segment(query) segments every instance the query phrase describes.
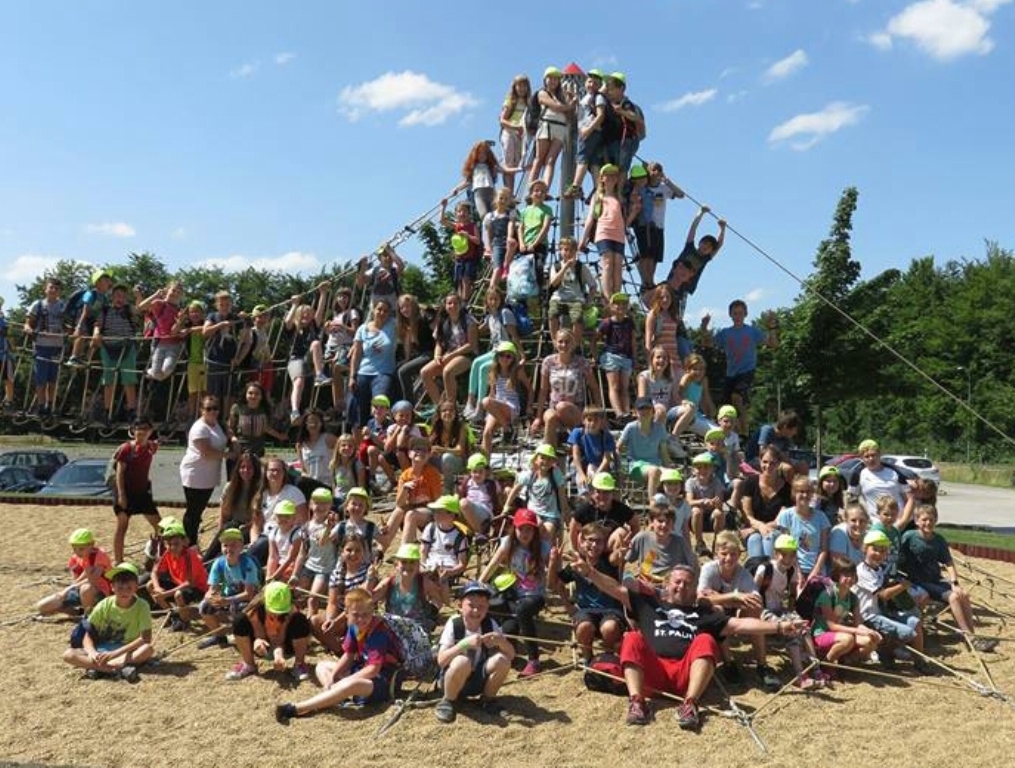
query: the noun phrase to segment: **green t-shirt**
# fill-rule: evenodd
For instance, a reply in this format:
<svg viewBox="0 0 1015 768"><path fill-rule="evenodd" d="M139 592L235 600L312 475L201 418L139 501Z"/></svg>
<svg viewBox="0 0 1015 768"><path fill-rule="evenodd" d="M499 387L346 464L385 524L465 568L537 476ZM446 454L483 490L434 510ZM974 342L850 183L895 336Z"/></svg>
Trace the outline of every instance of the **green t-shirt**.
<svg viewBox="0 0 1015 768"><path fill-rule="evenodd" d="M99 643L106 645L122 645L130 642L152 628L151 610L147 602L139 598L135 598L133 605L126 609L122 609L117 605L115 597L111 596L104 599L97 604L89 615L88 622L95 631Z"/></svg>
<svg viewBox="0 0 1015 768"><path fill-rule="evenodd" d="M546 204L530 205L526 207L521 211L520 218L524 242L531 246L538 235L543 225L544 220L552 218L553 214L552 209Z"/></svg>
<svg viewBox="0 0 1015 768"><path fill-rule="evenodd" d="M916 584L940 582L942 578L941 565L951 565L952 561L947 542L935 532L930 539L924 539L918 530L906 531L902 538L900 567L907 573L910 581Z"/></svg>
<svg viewBox="0 0 1015 768"><path fill-rule="evenodd" d="M828 625L823 613L823 608L831 608L835 623L846 625L854 624L853 618L857 613L859 606L857 598L852 592L848 592L845 597L841 597L837 588L833 591L823 591L815 601L812 633L815 637L829 630Z"/></svg>

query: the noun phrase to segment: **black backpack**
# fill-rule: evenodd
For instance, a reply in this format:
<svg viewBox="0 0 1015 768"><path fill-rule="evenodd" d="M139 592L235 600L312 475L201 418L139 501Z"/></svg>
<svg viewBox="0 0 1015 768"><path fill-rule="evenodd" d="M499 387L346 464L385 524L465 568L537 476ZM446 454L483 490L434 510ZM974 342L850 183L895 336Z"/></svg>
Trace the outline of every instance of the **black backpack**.
<svg viewBox="0 0 1015 768"><path fill-rule="evenodd" d="M530 136L534 136L537 132L542 114L542 106L539 102L538 95L544 89L540 88L530 95L523 119L523 123L526 131Z"/></svg>
<svg viewBox="0 0 1015 768"><path fill-rule="evenodd" d="M623 127L622 120L618 114L609 99L604 97L605 105L605 116L600 128L602 140L607 143L621 140L623 132Z"/></svg>

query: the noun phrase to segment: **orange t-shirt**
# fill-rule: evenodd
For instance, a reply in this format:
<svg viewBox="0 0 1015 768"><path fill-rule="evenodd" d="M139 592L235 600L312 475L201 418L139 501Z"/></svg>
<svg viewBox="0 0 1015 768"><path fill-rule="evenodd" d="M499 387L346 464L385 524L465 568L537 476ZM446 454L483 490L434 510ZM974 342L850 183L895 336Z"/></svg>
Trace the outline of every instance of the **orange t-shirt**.
<svg viewBox="0 0 1015 768"><path fill-rule="evenodd" d="M416 486L410 493L409 502L412 507L424 506L438 498L443 493L443 477L440 471L428 463L423 469L422 476L415 478L411 467L402 471L399 477L399 489L406 482L413 479L417 480Z"/></svg>
<svg viewBox="0 0 1015 768"><path fill-rule="evenodd" d="M79 558L76 554L71 556L68 562L68 567L75 581L83 575L87 567L97 567L100 575L97 581L99 591L105 595L110 595L112 591L110 582L102 574L111 569L112 565L110 558L104 551L97 547L93 547L85 559Z"/></svg>
<svg viewBox="0 0 1015 768"><path fill-rule="evenodd" d="M167 573L174 584L179 585L187 581L193 588L205 593L208 588L208 574L199 554L194 547L187 547L181 556L176 556L172 551L167 551L160 560L156 568L156 574ZM188 575L188 559L189 561L189 578Z"/></svg>

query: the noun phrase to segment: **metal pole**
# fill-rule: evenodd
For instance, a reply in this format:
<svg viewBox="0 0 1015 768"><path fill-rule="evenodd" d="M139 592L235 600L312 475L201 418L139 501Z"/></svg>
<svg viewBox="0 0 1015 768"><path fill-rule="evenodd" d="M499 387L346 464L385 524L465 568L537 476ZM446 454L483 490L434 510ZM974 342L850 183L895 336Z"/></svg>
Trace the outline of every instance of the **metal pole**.
<svg viewBox="0 0 1015 768"><path fill-rule="evenodd" d="M967 386L967 416L968 426L966 440L966 460L967 466L971 461L971 449L972 433L975 427L973 419L973 415L971 399L972 392L971 377L971 368L966 368Z"/></svg>
<svg viewBox="0 0 1015 768"><path fill-rule="evenodd" d="M564 196L564 192L570 185L575 176L577 147L577 117L568 121L568 137L561 152L560 171L558 178L558 196L560 200L559 213L559 237L575 237L575 223L574 218L575 204L573 199ZM574 94L575 101L579 102L585 96L584 83L585 73L573 62L563 69L563 89L570 94Z"/></svg>

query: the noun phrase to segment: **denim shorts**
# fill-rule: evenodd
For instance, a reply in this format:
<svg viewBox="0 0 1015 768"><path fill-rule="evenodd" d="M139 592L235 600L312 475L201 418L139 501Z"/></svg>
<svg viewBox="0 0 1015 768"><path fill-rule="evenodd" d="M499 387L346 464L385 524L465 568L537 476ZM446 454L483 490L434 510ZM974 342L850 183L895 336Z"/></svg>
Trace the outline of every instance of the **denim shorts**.
<svg viewBox="0 0 1015 768"><path fill-rule="evenodd" d="M623 372L630 373L633 369L633 363L631 359L623 355L611 352L605 351L600 356L599 362L603 370L609 372Z"/></svg>
<svg viewBox="0 0 1015 768"><path fill-rule="evenodd" d="M864 621L866 625L885 636L894 638L904 643L911 641L917 636L917 629L920 623L920 619L912 614L898 613L887 615L883 614L872 616Z"/></svg>
<svg viewBox="0 0 1015 768"><path fill-rule="evenodd" d="M594 242L599 255L602 256L608 253L615 253L623 256L625 248L624 243L610 240L601 240Z"/></svg>

